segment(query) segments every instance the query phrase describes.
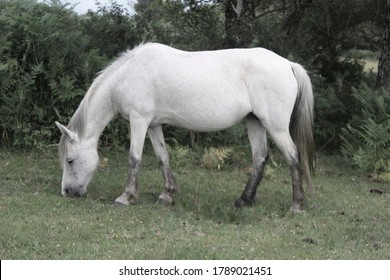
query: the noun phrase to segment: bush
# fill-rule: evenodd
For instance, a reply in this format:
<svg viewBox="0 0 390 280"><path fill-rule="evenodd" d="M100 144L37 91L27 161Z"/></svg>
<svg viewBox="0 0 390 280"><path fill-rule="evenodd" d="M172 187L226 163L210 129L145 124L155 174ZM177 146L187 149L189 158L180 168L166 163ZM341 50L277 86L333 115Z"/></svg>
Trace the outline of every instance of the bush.
<svg viewBox="0 0 390 280"><path fill-rule="evenodd" d="M90 13L88 17L81 17L59 2L53 1L50 5L29 0L22 0L10 1L0 0L0 140L4 146L12 146L18 148L31 148L41 146L58 141L60 135L54 125L55 120L66 124L76 109L95 76L108 62L108 58L112 55L104 53L112 51L111 45L97 49L96 41L98 37L92 38L88 28L97 29L104 25L108 30L119 22L120 18L118 6L112 16L118 21L112 21L106 12L99 18ZM120 135L128 136L124 122L114 122L107 130L102 140L113 144L112 138ZM121 37L117 37L117 41L121 41L120 48L124 49L123 45L134 38L126 33L127 41ZM125 20L122 20L120 30L124 30ZM113 38L109 38L111 44L117 44ZM123 16L128 21L129 17Z"/></svg>
<svg viewBox="0 0 390 280"><path fill-rule="evenodd" d="M2 3L3 7L0 14L0 37L2 41L0 51L0 96L2 101L0 105L0 129L1 137L7 144L11 144L17 147L29 147L43 145L54 138L52 126L55 120L64 121L69 112L70 108L75 108L77 100L81 98L85 90L84 86L89 78L82 75L84 67L88 64L88 60L80 61L80 54L88 42L84 38L79 29L79 19L73 12L60 5L49 6L46 4L23 0Z"/></svg>
<svg viewBox="0 0 390 280"><path fill-rule="evenodd" d="M342 130L341 141L342 139L341 151L343 155L352 161L353 165L365 172L369 173L376 179L382 179L390 178L390 153L389 149L390 143L390 92L386 91L382 89L378 90L374 90L363 83L358 89L353 88L353 94L358 110L358 114L354 115L350 123L345 126Z"/></svg>

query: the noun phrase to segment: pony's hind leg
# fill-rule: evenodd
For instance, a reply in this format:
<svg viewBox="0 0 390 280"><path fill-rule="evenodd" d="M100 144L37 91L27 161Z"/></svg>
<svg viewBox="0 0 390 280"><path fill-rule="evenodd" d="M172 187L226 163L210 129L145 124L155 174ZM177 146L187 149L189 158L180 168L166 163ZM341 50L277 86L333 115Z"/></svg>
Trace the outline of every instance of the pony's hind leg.
<svg viewBox="0 0 390 280"><path fill-rule="evenodd" d="M292 183L293 195L292 200L292 204L290 210L294 213L302 213L305 201L305 197L302 185L302 171L298 151L296 146L293 141L287 128L286 130L276 133L275 131L269 130L268 131L278 147L282 152L291 170Z"/></svg>
<svg viewBox="0 0 390 280"><path fill-rule="evenodd" d="M165 183L165 189L163 193L159 197L159 202L166 204L172 204L173 202L172 196L178 189L176 185L175 180L169 165L169 156L167 151L161 126L155 126L157 127L152 127L148 129L148 133L154 149L155 154L161 167Z"/></svg>
<svg viewBox="0 0 390 280"><path fill-rule="evenodd" d="M236 200L235 205L236 207L240 208L246 205L252 205L255 200L256 190L262 178L264 168L268 158L268 150L266 134L266 130L258 119L253 115L249 115L246 120L248 135L251 147L253 163L253 169L249 179L243 192L238 200Z"/></svg>

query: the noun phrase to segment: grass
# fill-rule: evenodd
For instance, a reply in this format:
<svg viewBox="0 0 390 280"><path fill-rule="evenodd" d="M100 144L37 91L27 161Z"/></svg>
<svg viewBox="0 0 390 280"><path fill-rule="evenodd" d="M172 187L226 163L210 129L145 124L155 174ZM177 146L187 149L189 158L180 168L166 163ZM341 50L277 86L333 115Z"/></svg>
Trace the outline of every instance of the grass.
<svg viewBox="0 0 390 280"><path fill-rule="evenodd" d="M174 162L176 178L181 187L181 193L175 197L175 206L168 207L157 204L156 200L163 187L161 172L150 153L145 156L139 178L141 193L139 204L129 207L120 207L112 204L113 200L122 193L126 175L127 153L103 151L100 157L107 157L108 163L104 168L100 168L90 186L86 197L75 199L65 198L60 195L61 172L55 151L49 150L28 153L0 151L0 259L7 259L390 259L390 189L388 185L372 182L368 179L345 167L343 162L336 157L320 157L317 165L316 186L316 197L310 199L309 206L304 215L293 215L289 213L291 194L289 170L285 166L272 167L258 192L256 205L238 210L231 205L241 192L248 176L246 171L247 163L223 166L220 170L205 169L193 163L182 165ZM382 189L384 194L370 193L371 189Z"/></svg>

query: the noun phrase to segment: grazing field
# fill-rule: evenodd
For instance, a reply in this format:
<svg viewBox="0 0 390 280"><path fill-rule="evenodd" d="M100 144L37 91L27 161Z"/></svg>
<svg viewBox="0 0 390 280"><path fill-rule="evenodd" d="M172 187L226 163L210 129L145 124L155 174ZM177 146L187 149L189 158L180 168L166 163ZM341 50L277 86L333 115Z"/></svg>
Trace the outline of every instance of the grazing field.
<svg viewBox="0 0 390 280"><path fill-rule="evenodd" d="M147 152L142 165L139 180L141 195L137 205L129 207L113 206L114 199L122 193L126 175L127 152L101 151L102 165L90 185L86 197L75 199L61 197L60 189L61 172L54 147L43 151L29 153L0 151L0 259L7 259L390 259L390 189L387 184L375 183L349 169L336 157L319 157L315 179L316 193L315 198L310 198L306 212L301 215L293 215L289 213L291 194L289 170L282 164L273 166L258 192L256 205L239 210L233 207L233 201L239 196L248 177L249 161L223 166L218 170L202 168L191 155L186 164L172 163L181 192L175 199L175 205L168 207L155 203L163 187L161 173L151 153Z"/></svg>

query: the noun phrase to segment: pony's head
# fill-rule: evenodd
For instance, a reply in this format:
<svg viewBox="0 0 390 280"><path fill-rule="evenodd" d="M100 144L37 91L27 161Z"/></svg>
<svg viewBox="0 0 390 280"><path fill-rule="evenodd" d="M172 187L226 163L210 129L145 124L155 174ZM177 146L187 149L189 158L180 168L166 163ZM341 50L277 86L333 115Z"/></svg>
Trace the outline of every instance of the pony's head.
<svg viewBox="0 0 390 280"><path fill-rule="evenodd" d="M61 191L64 196L82 196L86 191L87 186L98 166L99 160L96 146L93 142L86 140L81 140L76 132L72 131L58 122L56 122L57 127L59 128L62 134L61 140L59 146L59 152L63 173L61 187Z"/></svg>

